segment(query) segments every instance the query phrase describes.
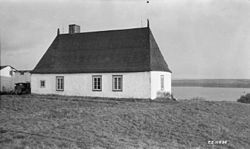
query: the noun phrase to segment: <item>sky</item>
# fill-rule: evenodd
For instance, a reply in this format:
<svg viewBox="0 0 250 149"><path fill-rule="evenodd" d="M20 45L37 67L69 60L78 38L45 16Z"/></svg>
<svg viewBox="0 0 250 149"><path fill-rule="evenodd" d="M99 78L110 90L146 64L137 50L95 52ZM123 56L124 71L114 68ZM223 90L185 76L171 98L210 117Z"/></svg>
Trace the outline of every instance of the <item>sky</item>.
<svg viewBox="0 0 250 149"><path fill-rule="evenodd" d="M150 22L150 27L165 59L173 73L172 74L172 79L250 79L250 0L151 0L147 5L146 0L53 0L38 0L34 1L28 0L0 0L0 17L1 65L10 65L19 70L33 70L56 36L58 27L61 33L68 33L68 24L77 24L81 26L81 32L99 31L106 30L134 28L145 27L147 17Z"/></svg>

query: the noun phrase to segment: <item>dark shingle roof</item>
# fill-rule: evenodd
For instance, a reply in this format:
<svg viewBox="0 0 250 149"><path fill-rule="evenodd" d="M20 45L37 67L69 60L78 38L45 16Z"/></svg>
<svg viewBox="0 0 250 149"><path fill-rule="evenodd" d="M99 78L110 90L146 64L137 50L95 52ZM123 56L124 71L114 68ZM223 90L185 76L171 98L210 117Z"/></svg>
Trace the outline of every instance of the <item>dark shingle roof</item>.
<svg viewBox="0 0 250 149"><path fill-rule="evenodd" d="M0 70L6 67L7 67L7 65L5 66L0 66Z"/></svg>
<svg viewBox="0 0 250 149"><path fill-rule="evenodd" d="M10 67L13 69L16 69L9 65L2 65L4 66L0 66L0 70L4 68L9 66Z"/></svg>
<svg viewBox="0 0 250 149"><path fill-rule="evenodd" d="M164 71L171 72L168 67L149 28L134 28L136 29L116 30L95 32L91 32L71 34L61 34L57 36L47 51L43 56L35 68L31 73L82 73L115 72L133 72L156 71Z"/></svg>

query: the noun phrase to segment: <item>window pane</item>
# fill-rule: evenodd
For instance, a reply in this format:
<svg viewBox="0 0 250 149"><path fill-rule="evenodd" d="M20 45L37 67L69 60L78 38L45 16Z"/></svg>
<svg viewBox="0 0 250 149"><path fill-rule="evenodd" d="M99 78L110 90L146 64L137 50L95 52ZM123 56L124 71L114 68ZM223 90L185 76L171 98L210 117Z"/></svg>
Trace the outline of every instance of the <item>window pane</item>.
<svg viewBox="0 0 250 149"><path fill-rule="evenodd" d="M100 78L98 78L97 87L97 89L101 89L100 85L101 86Z"/></svg>
<svg viewBox="0 0 250 149"><path fill-rule="evenodd" d="M98 79L100 80L99 84L100 82L99 89L102 89L101 85L102 83L101 77Z"/></svg>
<svg viewBox="0 0 250 149"><path fill-rule="evenodd" d="M118 89L121 89L121 78L118 78Z"/></svg>
<svg viewBox="0 0 250 149"><path fill-rule="evenodd" d="M61 82L61 89L64 89L64 81L62 77Z"/></svg>
<svg viewBox="0 0 250 149"><path fill-rule="evenodd" d="M59 89L59 80L57 80L57 89Z"/></svg>
<svg viewBox="0 0 250 149"><path fill-rule="evenodd" d="M116 91L117 87L117 78L114 78L115 82L114 84L115 84L114 88Z"/></svg>
<svg viewBox="0 0 250 149"><path fill-rule="evenodd" d="M94 89L97 89L97 78L94 78Z"/></svg>
<svg viewBox="0 0 250 149"><path fill-rule="evenodd" d="M61 80L60 77L58 83L59 81L59 89L61 89Z"/></svg>
<svg viewBox="0 0 250 149"><path fill-rule="evenodd" d="M59 77L59 89L61 89L61 79Z"/></svg>
<svg viewBox="0 0 250 149"><path fill-rule="evenodd" d="M101 78L99 76L98 81L98 89L101 89Z"/></svg>
<svg viewBox="0 0 250 149"><path fill-rule="evenodd" d="M161 75L161 88L163 91L164 87L164 75Z"/></svg>
<svg viewBox="0 0 250 149"><path fill-rule="evenodd" d="M63 80L59 79L59 89L63 89L61 87L62 84L62 81Z"/></svg>
<svg viewBox="0 0 250 149"><path fill-rule="evenodd" d="M97 87L96 77L94 80L94 89L98 88Z"/></svg>

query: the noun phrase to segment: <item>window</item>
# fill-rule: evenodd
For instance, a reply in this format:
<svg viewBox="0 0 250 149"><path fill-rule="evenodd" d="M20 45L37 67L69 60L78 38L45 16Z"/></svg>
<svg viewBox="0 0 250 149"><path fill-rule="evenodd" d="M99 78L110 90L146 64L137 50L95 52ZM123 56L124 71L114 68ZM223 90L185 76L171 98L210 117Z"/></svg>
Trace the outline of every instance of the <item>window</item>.
<svg viewBox="0 0 250 149"><path fill-rule="evenodd" d="M64 77L62 76L56 76L56 90L59 91L63 91L64 89Z"/></svg>
<svg viewBox="0 0 250 149"><path fill-rule="evenodd" d="M122 91L122 83L123 85L122 80L122 75L113 75L113 84L112 82L113 86L113 91Z"/></svg>
<svg viewBox="0 0 250 149"><path fill-rule="evenodd" d="M100 75L96 75L92 76L92 90L95 91L101 91L102 89L102 76Z"/></svg>
<svg viewBox="0 0 250 149"><path fill-rule="evenodd" d="M164 90L164 75L161 75L161 90Z"/></svg>
<svg viewBox="0 0 250 149"><path fill-rule="evenodd" d="M24 75L24 72L20 72L20 75Z"/></svg>
<svg viewBox="0 0 250 149"><path fill-rule="evenodd" d="M11 76L13 75L13 71L12 69L9 73L10 77Z"/></svg>
<svg viewBox="0 0 250 149"><path fill-rule="evenodd" d="M40 88L45 88L45 80L41 80L40 83Z"/></svg>

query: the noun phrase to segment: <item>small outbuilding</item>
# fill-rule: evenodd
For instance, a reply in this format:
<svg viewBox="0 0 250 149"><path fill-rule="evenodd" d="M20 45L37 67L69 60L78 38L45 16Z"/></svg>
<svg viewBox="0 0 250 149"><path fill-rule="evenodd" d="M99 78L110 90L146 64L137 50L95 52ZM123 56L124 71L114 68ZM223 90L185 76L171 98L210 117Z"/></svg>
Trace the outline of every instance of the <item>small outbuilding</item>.
<svg viewBox="0 0 250 149"><path fill-rule="evenodd" d="M122 98L141 98L154 99L163 92L167 92L171 93L171 72L166 62L163 57L151 31L149 27L138 28L118 30L114 30L91 32L80 32L80 26L73 24L69 26L69 34L58 34L48 49L32 72L31 79L31 92L38 94L53 94L79 96L103 97Z"/></svg>
<svg viewBox="0 0 250 149"><path fill-rule="evenodd" d="M14 81L16 83L30 83L31 81L31 72L30 74L31 70L17 70L16 72L15 70Z"/></svg>
<svg viewBox="0 0 250 149"><path fill-rule="evenodd" d="M3 66L0 66L0 90L1 94L3 92L10 92L14 91L15 84L14 83L14 77L16 69L11 66L7 65Z"/></svg>

